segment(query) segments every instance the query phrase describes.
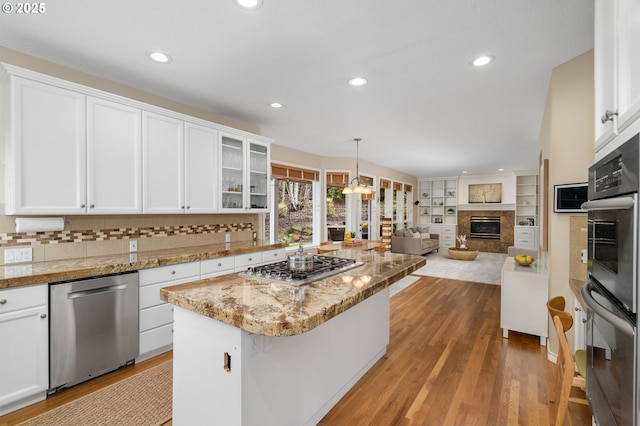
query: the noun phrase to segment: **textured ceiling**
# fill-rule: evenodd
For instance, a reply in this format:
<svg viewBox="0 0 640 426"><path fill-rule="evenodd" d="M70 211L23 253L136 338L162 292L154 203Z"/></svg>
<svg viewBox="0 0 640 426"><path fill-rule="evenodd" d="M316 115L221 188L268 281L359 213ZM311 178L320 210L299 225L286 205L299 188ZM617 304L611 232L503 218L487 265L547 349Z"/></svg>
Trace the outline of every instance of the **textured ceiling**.
<svg viewBox="0 0 640 426"><path fill-rule="evenodd" d="M250 12L235 6L232 0L58 0L46 3L46 12L38 15L0 13L0 45L192 105L214 113L256 125L278 144L324 156L355 157L355 137L362 138L359 155L362 159L417 176L436 176L496 172L499 167L509 171L537 169L539 133L551 69L593 47L593 2L581 0L394 0L264 0L263 8ZM174 58L169 65L154 64L145 55L152 49L164 50ZM496 61L483 69L472 68L470 61L479 54L492 54ZM369 85L358 88L349 87L346 80L357 75L367 77ZM279 111L266 107L273 100L285 104Z"/></svg>

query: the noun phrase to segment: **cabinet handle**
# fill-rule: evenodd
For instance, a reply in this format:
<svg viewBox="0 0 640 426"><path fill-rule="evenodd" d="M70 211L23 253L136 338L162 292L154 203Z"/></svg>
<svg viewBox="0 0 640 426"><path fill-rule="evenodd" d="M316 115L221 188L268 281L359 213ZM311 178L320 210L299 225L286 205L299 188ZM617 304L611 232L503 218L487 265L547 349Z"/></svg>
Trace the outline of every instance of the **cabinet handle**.
<svg viewBox="0 0 640 426"><path fill-rule="evenodd" d="M92 209L95 207L94 203L93 205L92 203L89 207Z"/></svg>
<svg viewBox="0 0 640 426"><path fill-rule="evenodd" d="M175 275L176 273L175 269L174 271L173 269L171 272L172 275Z"/></svg>
<svg viewBox="0 0 640 426"><path fill-rule="evenodd" d="M40 318L45 319L47 316L47 314L42 314L41 313Z"/></svg>
<svg viewBox="0 0 640 426"><path fill-rule="evenodd" d="M184 204L182 207L181 205L181 209L184 209L185 208Z"/></svg>
<svg viewBox="0 0 640 426"><path fill-rule="evenodd" d="M0 299L0 305L6 304L7 303L7 299Z"/></svg>
<svg viewBox="0 0 640 426"><path fill-rule="evenodd" d="M190 208L189 204L186 208L189 209L190 209Z"/></svg>
<svg viewBox="0 0 640 426"><path fill-rule="evenodd" d="M218 263L217 266L220 267L223 265L220 263Z"/></svg>
<svg viewBox="0 0 640 426"><path fill-rule="evenodd" d="M618 115L618 112L616 111L606 110L604 114L601 118L602 125L603 124L604 124L608 121L612 121L614 117Z"/></svg>
<svg viewBox="0 0 640 426"><path fill-rule="evenodd" d="M574 308L576 312L582 311L581 310L581 308L577 307Z"/></svg>
<svg viewBox="0 0 640 426"><path fill-rule="evenodd" d="M85 204L81 204L80 206L81 208L85 208L87 206Z"/></svg>
<svg viewBox="0 0 640 426"><path fill-rule="evenodd" d="M587 321L588 320L583 318L582 321L582 323L586 323Z"/></svg>

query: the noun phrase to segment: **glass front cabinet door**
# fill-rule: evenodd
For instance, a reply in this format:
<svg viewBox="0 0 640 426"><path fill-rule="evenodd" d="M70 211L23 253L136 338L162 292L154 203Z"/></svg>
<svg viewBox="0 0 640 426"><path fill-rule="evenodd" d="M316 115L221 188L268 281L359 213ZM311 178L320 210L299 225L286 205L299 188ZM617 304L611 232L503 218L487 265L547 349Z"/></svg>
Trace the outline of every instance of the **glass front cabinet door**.
<svg viewBox="0 0 640 426"><path fill-rule="evenodd" d="M220 132L220 159L221 163L220 172L221 192L220 209L224 212L250 212L268 211L268 182L270 157L269 152L269 144L251 140L236 135Z"/></svg>
<svg viewBox="0 0 640 426"><path fill-rule="evenodd" d="M249 208L254 211L268 211L268 191L269 151L269 146L255 141L248 141L249 147L248 167L249 171Z"/></svg>

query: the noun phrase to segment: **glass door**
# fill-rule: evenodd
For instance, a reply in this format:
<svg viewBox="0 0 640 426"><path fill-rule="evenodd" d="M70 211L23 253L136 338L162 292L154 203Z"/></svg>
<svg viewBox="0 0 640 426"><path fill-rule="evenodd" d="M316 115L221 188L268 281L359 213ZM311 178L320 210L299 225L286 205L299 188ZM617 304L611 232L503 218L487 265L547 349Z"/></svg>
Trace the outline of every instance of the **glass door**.
<svg viewBox="0 0 640 426"><path fill-rule="evenodd" d="M254 210L264 210L268 209L268 176L269 158L267 146L251 141L249 144L249 207Z"/></svg>
<svg viewBox="0 0 640 426"><path fill-rule="evenodd" d="M221 137L221 153L220 157L221 161L221 175L222 191L221 210L236 210L245 208L243 192L244 182L244 139L242 138L223 134Z"/></svg>

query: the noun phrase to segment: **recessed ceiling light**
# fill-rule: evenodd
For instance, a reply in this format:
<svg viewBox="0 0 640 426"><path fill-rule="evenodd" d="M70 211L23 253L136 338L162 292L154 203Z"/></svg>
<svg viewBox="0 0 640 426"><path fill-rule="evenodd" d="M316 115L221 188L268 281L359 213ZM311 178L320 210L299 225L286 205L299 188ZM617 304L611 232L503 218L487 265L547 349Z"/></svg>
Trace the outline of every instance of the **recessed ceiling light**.
<svg viewBox="0 0 640 426"><path fill-rule="evenodd" d="M273 102L269 104L269 107L274 108L282 108L283 106L284 105L278 102Z"/></svg>
<svg viewBox="0 0 640 426"><path fill-rule="evenodd" d="M469 172L465 170L461 172L464 174L467 174Z"/></svg>
<svg viewBox="0 0 640 426"><path fill-rule="evenodd" d="M169 55L162 52L157 51L153 51L148 54L148 55L153 61L164 64L169 63L173 60L172 59Z"/></svg>
<svg viewBox="0 0 640 426"><path fill-rule="evenodd" d="M472 65L476 67L481 67L487 65L495 60L494 56L488 55L484 55L478 57L472 61Z"/></svg>
<svg viewBox="0 0 640 426"><path fill-rule="evenodd" d="M366 85L368 82L366 78L362 77L355 77L347 81L349 85L357 87Z"/></svg>
<svg viewBox="0 0 640 426"><path fill-rule="evenodd" d="M504 168L499 168L498 171L502 172L503 170L504 172Z"/></svg>
<svg viewBox="0 0 640 426"><path fill-rule="evenodd" d="M258 9L262 6L263 2L263 0L235 0L235 3L242 8L252 10Z"/></svg>

